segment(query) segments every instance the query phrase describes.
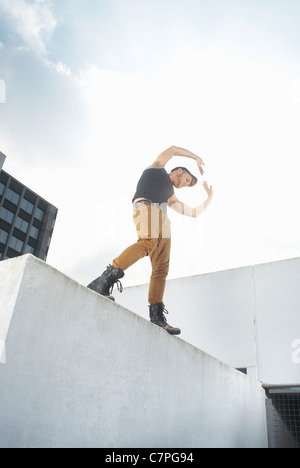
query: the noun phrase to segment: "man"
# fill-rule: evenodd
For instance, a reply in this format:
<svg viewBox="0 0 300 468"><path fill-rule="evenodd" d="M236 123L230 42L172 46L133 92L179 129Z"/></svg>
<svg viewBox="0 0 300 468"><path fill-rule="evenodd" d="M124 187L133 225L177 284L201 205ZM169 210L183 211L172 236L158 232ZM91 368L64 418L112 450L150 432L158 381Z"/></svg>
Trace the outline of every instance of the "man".
<svg viewBox="0 0 300 468"><path fill-rule="evenodd" d="M196 161L200 174L204 174L203 167L204 163L200 157L185 149L173 146L160 154L153 164L144 171L138 183L136 192L133 198L134 220L137 229L138 241L127 249L118 257L112 263L101 276L92 282L88 287L102 295L109 297L114 285L124 276L124 271L143 257L149 256L152 264L152 272L149 289L150 321L173 335L177 335L181 333L180 329L170 326L167 322L164 313L168 313L164 307L163 298L169 267L171 240L170 222L167 216L167 206L183 215L196 218L207 208L213 197L213 189L204 182L203 186L207 194L207 199L199 206L192 208L180 201L175 194L174 188L191 187L197 183L197 178L184 167L177 167L168 174L165 169L165 165L175 156L187 157Z"/></svg>

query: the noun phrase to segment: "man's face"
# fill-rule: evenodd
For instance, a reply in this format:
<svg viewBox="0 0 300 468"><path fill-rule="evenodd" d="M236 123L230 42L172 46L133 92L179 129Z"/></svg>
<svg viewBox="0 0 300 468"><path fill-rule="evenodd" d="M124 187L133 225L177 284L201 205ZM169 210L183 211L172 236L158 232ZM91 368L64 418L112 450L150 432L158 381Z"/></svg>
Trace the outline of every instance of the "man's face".
<svg viewBox="0 0 300 468"><path fill-rule="evenodd" d="M191 175L183 171L181 170L183 169L178 169L173 185L177 188L181 188L190 186L192 179Z"/></svg>

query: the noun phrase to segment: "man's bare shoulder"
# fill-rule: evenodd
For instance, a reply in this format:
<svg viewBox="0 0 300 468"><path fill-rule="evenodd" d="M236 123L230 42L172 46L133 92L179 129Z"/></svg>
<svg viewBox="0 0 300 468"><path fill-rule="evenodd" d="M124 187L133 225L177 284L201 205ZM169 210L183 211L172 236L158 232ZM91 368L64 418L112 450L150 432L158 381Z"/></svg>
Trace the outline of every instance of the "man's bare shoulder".
<svg viewBox="0 0 300 468"><path fill-rule="evenodd" d="M145 169L147 170L148 169L164 169L164 166L160 165L155 162L150 166Z"/></svg>

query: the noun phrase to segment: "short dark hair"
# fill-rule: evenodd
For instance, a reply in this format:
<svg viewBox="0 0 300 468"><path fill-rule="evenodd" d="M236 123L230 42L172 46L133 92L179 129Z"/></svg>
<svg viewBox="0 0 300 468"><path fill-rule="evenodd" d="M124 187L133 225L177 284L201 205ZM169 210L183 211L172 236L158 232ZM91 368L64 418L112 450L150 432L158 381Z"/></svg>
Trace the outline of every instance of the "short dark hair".
<svg viewBox="0 0 300 468"><path fill-rule="evenodd" d="M178 170L179 169L180 169L184 172L188 173L192 178L192 180L189 186L190 187L195 186L197 184L198 180L187 168L181 166L179 167L174 168L171 172L174 172Z"/></svg>

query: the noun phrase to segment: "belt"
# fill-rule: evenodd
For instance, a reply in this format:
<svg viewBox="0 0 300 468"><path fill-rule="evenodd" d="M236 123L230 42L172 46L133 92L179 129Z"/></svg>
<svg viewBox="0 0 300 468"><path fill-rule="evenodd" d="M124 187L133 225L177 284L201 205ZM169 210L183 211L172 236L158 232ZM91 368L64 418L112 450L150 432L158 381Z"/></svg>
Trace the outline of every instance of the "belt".
<svg viewBox="0 0 300 468"><path fill-rule="evenodd" d="M167 203L161 203L163 204L157 203L155 203L148 200L140 200L134 204L134 206L136 209L140 206L144 204L154 206L164 213L165 214L167 214Z"/></svg>

